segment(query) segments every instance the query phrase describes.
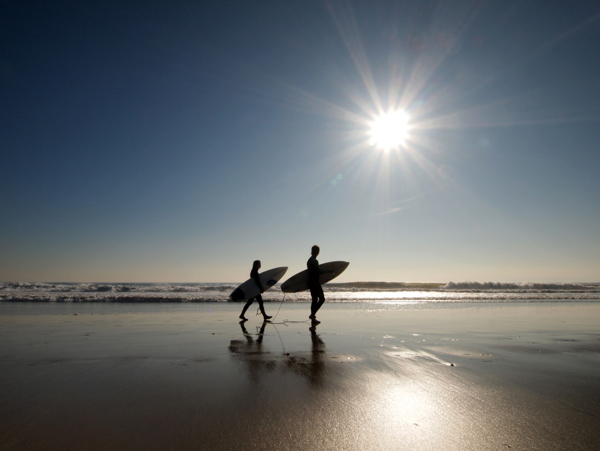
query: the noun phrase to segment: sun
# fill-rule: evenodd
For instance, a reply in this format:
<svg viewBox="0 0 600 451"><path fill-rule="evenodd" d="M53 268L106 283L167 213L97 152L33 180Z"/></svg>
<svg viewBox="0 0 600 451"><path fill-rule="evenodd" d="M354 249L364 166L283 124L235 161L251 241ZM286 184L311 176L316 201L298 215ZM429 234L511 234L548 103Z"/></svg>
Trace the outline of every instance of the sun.
<svg viewBox="0 0 600 451"><path fill-rule="evenodd" d="M400 148L405 145L410 123L410 117L404 110L399 110L383 114L373 120L370 127L370 144L376 148L387 151Z"/></svg>

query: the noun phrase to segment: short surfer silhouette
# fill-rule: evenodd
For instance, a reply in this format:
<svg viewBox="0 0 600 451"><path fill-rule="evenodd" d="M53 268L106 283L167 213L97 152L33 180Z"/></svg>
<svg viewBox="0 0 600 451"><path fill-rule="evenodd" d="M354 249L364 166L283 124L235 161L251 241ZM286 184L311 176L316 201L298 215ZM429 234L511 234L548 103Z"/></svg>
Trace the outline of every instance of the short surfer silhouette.
<svg viewBox="0 0 600 451"><path fill-rule="evenodd" d="M260 290L260 294L253 298L249 299L243 308L242 312L239 318L243 320L243 321L247 321L247 318L244 316L247 310L256 298L257 302L258 300L259 307L265 322L273 317L267 315L264 309L263 300L261 294L266 290L264 290L260 281L258 270L261 268L261 262L258 260L254 261L250 276L255 282Z"/></svg>
<svg viewBox="0 0 600 451"><path fill-rule="evenodd" d="M324 293L319 280L320 274L330 273L320 268L318 261L316 258L320 251L319 246L315 245L311 249L311 256L307 262L308 276L309 274L308 283L312 298L310 319L316 324L320 323L316 318L316 314L325 301Z"/></svg>

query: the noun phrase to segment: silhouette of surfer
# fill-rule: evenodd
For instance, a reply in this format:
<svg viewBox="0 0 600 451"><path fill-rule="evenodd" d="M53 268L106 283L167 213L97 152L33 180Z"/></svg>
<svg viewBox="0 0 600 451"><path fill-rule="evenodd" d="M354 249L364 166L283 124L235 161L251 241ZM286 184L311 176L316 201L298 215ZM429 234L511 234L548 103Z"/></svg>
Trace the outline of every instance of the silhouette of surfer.
<svg viewBox="0 0 600 451"><path fill-rule="evenodd" d="M257 301L265 322L273 317L272 316L268 316L265 311L261 294L266 290L264 290L260 281L258 270L261 268L261 264L260 260L254 261L250 276L255 282L260 290L260 294L248 300L243 309L241 315L238 317L244 321L247 321L247 319L244 315L247 310L255 299Z"/></svg>
<svg viewBox="0 0 600 451"><path fill-rule="evenodd" d="M321 323L316 318L316 314L325 301L324 293L319 280L319 275L330 273L330 271L326 271L320 268L318 261L316 258L320 251L319 246L315 245L311 248L311 256L307 262L308 276L308 284L312 298L311 309L311 314L309 317L313 323L317 324Z"/></svg>

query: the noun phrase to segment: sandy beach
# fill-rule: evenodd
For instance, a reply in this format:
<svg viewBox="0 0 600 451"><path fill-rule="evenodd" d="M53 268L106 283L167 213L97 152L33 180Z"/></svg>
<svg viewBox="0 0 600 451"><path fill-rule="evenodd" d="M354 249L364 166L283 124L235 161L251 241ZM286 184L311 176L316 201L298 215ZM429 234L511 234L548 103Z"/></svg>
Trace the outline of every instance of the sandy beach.
<svg viewBox="0 0 600 451"><path fill-rule="evenodd" d="M405 305L361 302L357 303L326 303L318 316L322 323L311 329L307 303L284 304L274 323L264 325L254 313L245 324L238 323L240 303L151 304L98 304L0 303L0 444L2 449L265 449L291 450L310 449L378 450L401 449L447 450L528 449L551 450L591 450L600 448L600 304L588 302ZM267 312L274 315L280 304L266 303Z"/></svg>

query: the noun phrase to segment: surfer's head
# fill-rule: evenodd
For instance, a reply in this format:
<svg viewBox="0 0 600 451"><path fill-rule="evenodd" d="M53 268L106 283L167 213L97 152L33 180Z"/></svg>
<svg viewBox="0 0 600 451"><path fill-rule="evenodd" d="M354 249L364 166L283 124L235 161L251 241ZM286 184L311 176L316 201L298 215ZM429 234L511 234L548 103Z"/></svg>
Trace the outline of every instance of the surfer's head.
<svg viewBox="0 0 600 451"><path fill-rule="evenodd" d="M261 268L261 264L260 260L255 260L253 263L253 269L259 269Z"/></svg>
<svg viewBox="0 0 600 451"><path fill-rule="evenodd" d="M314 245L311 249L311 255L316 257L319 254L320 250L319 246L318 245Z"/></svg>

